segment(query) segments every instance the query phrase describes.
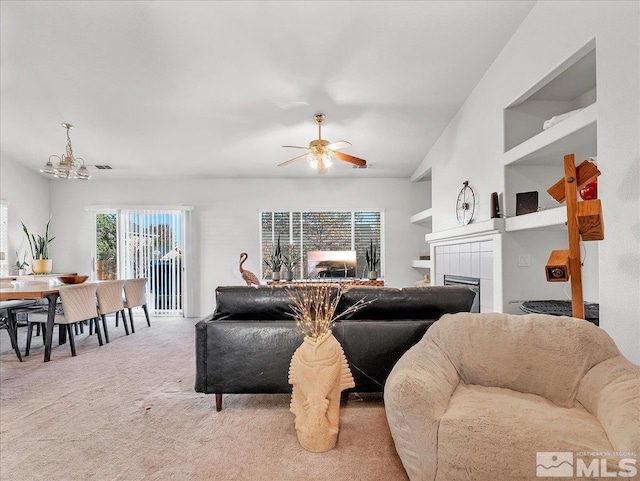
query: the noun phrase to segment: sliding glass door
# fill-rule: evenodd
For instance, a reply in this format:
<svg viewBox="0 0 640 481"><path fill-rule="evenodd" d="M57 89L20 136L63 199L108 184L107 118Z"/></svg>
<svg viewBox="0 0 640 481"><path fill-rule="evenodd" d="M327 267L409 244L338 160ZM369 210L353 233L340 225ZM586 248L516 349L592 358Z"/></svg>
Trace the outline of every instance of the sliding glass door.
<svg viewBox="0 0 640 481"><path fill-rule="evenodd" d="M149 311L155 315L183 315L184 307L184 292L186 273L186 266L184 261L186 212L182 210L160 209L132 209L106 209L95 213L95 237L94 275L97 280L140 278L147 278L147 297Z"/></svg>
<svg viewBox="0 0 640 481"><path fill-rule="evenodd" d="M95 228L96 239L94 263L95 278L98 280L109 280L118 279L118 222L116 212L109 213L95 213Z"/></svg>

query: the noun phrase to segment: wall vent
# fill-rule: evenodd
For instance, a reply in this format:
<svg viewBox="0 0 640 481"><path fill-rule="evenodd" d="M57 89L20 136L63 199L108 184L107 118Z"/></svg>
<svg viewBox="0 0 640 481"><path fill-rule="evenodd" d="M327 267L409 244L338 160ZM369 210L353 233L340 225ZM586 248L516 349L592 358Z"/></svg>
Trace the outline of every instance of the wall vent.
<svg viewBox="0 0 640 481"><path fill-rule="evenodd" d="M112 170L112 167L108 165L95 165L95 169L96 168L100 170Z"/></svg>

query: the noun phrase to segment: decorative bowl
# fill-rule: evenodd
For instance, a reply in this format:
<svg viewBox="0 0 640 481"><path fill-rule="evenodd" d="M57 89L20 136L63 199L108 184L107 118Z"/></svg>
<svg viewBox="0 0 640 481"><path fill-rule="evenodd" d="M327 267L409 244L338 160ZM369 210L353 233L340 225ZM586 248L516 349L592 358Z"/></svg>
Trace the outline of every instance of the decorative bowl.
<svg viewBox="0 0 640 481"><path fill-rule="evenodd" d="M82 283L87 280L89 276L85 275L79 275L75 276L58 276L57 278L61 283L66 284L78 284Z"/></svg>

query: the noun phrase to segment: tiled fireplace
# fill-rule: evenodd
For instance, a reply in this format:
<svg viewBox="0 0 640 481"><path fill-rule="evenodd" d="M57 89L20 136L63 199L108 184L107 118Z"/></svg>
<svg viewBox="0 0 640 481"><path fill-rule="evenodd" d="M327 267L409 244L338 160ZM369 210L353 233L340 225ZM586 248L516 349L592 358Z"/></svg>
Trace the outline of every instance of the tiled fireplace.
<svg viewBox="0 0 640 481"><path fill-rule="evenodd" d="M500 274L502 268L501 251L502 246L501 225L492 220L487 226L473 224L473 230L468 226L429 235L427 239L430 243L435 275L433 281L435 285L445 285L445 275L461 277L465 279L474 278L479 280L480 302L480 312L502 312L502 282Z"/></svg>
<svg viewBox="0 0 640 481"><path fill-rule="evenodd" d="M480 312L493 312L493 241L484 241L435 246L436 285L445 285L444 280L445 275L471 277L480 279Z"/></svg>

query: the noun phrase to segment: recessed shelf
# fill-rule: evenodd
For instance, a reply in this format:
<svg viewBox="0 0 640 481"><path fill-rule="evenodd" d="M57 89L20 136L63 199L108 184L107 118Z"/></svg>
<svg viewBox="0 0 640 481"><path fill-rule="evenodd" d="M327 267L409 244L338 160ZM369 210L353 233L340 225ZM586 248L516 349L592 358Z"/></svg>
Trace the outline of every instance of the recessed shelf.
<svg viewBox="0 0 640 481"><path fill-rule="evenodd" d="M411 266L415 268L430 269L431 269L433 264L431 260L412 260L411 262Z"/></svg>
<svg viewBox="0 0 640 481"><path fill-rule="evenodd" d="M425 225L431 224L432 213L432 209L430 208L418 213L410 217L410 222L416 224L421 224Z"/></svg>
<svg viewBox="0 0 640 481"><path fill-rule="evenodd" d="M544 124L554 118L580 109L584 109L597 102L597 96L596 41L593 39L586 44L563 62L558 65L504 109L504 151L508 152L540 134L545 133ZM554 125L555 128L568 120Z"/></svg>
<svg viewBox="0 0 640 481"><path fill-rule="evenodd" d="M553 208L513 217L507 218L505 224L505 231L510 232L532 229L559 227L564 227L566 220L566 206Z"/></svg>
<svg viewBox="0 0 640 481"><path fill-rule="evenodd" d="M595 157L597 150L597 104L593 103L579 112L554 126L540 133L506 152L503 158L504 165L561 165L563 156L577 151L588 152Z"/></svg>

